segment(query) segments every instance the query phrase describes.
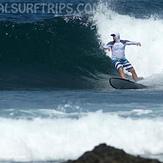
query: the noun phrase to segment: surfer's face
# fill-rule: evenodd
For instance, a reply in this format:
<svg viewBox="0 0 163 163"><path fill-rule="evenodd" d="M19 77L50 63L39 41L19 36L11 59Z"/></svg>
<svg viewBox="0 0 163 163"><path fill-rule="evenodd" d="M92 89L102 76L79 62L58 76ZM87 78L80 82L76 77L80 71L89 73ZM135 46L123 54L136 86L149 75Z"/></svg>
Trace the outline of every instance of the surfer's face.
<svg viewBox="0 0 163 163"><path fill-rule="evenodd" d="M117 41L118 40L115 34L113 37L113 41Z"/></svg>
<svg viewBox="0 0 163 163"><path fill-rule="evenodd" d="M114 34L113 39L115 42L116 40L116 36Z"/></svg>
<svg viewBox="0 0 163 163"><path fill-rule="evenodd" d="M111 34L111 36L112 36L114 41L119 41L120 39L120 34L118 33L113 34L115 33Z"/></svg>
<svg viewBox="0 0 163 163"><path fill-rule="evenodd" d="M118 41L120 38L120 36L118 35L114 35L112 36L114 41Z"/></svg>

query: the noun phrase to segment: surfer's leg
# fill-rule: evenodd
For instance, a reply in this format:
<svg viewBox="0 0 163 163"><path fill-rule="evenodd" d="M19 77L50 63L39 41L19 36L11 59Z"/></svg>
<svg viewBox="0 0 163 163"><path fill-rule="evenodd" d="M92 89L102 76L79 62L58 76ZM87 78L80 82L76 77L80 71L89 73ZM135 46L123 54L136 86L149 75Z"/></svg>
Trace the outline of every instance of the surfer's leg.
<svg viewBox="0 0 163 163"><path fill-rule="evenodd" d="M125 76L125 74L123 68L124 67L120 67L118 70L119 76L123 79L127 78Z"/></svg>
<svg viewBox="0 0 163 163"><path fill-rule="evenodd" d="M123 68L123 63L122 65L121 60L112 60L112 62L117 70L119 75L122 79L125 79L126 78L125 75Z"/></svg>
<svg viewBox="0 0 163 163"><path fill-rule="evenodd" d="M131 72L133 80L137 81L138 79L137 73L136 72L134 68L132 68L128 71Z"/></svg>
<svg viewBox="0 0 163 163"><path fill-rule="evenodd" d="M123 66L126 70L132 74L132 76L133 80L137 81L138 79L137 73L136 72L134 68L131 64L127 59L124 59L123 62Z"/></svg>

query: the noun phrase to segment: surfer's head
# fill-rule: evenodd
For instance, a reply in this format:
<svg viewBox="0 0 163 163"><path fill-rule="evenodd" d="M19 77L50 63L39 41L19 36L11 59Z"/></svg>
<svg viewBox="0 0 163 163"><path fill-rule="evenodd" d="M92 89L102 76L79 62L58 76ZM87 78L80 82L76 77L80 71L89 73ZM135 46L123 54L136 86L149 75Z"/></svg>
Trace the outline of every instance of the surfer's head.
<svg viewBox="0 0 163 163"><path fill-rule="evenodd" d="M114 41L119 41L120 39L120 33L116 32L118 33L112 33L111 36L112 36Z"/></svg>

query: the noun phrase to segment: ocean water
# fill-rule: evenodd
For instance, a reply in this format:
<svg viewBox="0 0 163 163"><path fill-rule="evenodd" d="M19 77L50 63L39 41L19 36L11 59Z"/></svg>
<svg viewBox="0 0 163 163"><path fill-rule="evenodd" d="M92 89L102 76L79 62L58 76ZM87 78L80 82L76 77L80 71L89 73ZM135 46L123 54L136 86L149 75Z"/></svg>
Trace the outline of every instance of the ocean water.
<svg viewBox="0 0 163 163"><path fill-rule="evenodd" d="M129 153L146 157L151 157L163 160L163 143L162 139L163 135L163 110L162 91L145 90L137 91L133 90L127 91L113 90L105 91L83 90L54 90L52 91L0 91L0 130L1 134L0 145L0 160L5 161L32 162L36 161L41 162L53 161L60 162L69 159L75 159L84 153L85 151L92 150L94 146L104 142L115 147L122 149Z"/></svg>
<svg viewBox="0 0 163 163"><path fill-rule="evenodd" d="M40 9L38 13L3 13L2 7L7 1L0 2L0 162L62 162L69 159L76 159L86 151L91 150L97 145L104 142L112 146L122 149L131 154L147 157L156 158L163 161L163 68L162 45L163 39L162 35L163 29L163 2L160 0L143 0L139 1L127 0L116 0L104 1L87 1L81 2L85 5L88 3L96 7L88 12L68 14L64 10L61 15L54 13L41 13ZM142 46L140 47L131 46L126 48L126 56L134 66L140 76L144 76L144 80L139 82L148 86L148 89L134 90L115 90L110 86L108 81L109 77L117 75L116 71L111 63L110 53L103 50L102 46L111 40L110 33L117 31L121 32L121 38L141 42ZM7 10L10 11L11 7L10 5L14 3L26 4L32 2L25 0L9 0ZM74 10L81 1L77 0L72 1ZM40 1L46 3L57 3L57 1L50 0L48 1ZM59 1L66 4L69 2ZM32 1L33 4L39 1Z"/></svg>

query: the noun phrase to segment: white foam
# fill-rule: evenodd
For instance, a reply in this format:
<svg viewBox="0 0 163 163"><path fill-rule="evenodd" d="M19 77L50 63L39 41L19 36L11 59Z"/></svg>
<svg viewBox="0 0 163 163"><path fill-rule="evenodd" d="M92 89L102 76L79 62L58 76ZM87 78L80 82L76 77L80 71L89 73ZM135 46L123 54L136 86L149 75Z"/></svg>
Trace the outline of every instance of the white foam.
<svg viewBox="0 0 163 163"><path fill-rule="evenodd" d="M161 72L161 74L158 73L150 76L139 82L140 83L150 86L155 89L160 90L162 90L163 88L163 72Z"/></svg>
<svg viewBox="0 0 163 163"><path fill-rule="evenodd" d="M89 113L86 115L82 116L78 119L65 118L57 119L44 119L24 120L4 119L0 118L0 133L1 137L0 142L0 160L32 161L37 160L55 160L70 159L74 159L78 157L87 150L91 150L94 146L104 142L108 144L116 147L121 148L128 152L132 154L160 154L163 150L163 119L139 119L123 118L112 114L106 113L97 112L95 113Z"/></svg>
<svg viewBox="0 0 163 163"><path fill-rule="evenodd" d="M143 47L132 46L128 46L126 49L126 55L127 57L134 66L140 76L148 77L154 74L161 74L163 70L163 45L162 47L163 37L162 35L163 31L163 20L151 18L147 19L137 19L133 17L131 17L127 15L121 15L114 12L107 8L101 4L99 6L100 9L94 14L94 19L96 27L97 26L99 38L103 45L112 40L110 36L111 33L115 31L119 31L121 35L121 39L125 39L133 41L137 41L141 42L142 46Z"/></svg>
<svg viewBox="0 0 163 163"><path fill-rule="evenodd" d="M127 111L120 111L114 112L111 114L122 116L140 116L152 114L154 112L152 110L144 109L133 109L135 110Z"/></svg>

